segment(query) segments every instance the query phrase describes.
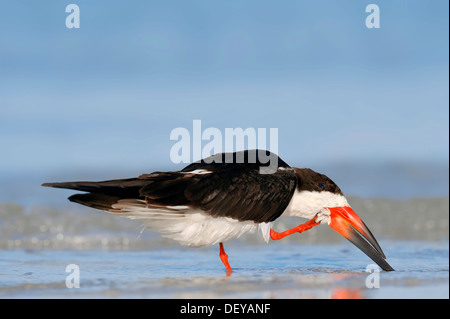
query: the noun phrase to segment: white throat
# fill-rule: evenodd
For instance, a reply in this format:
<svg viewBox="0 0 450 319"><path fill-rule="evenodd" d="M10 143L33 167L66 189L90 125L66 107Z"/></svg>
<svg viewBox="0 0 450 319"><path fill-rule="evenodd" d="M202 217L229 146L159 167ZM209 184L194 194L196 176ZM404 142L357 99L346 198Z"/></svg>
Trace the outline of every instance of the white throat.
<svg viewBox="0 0 450 319"><path fill-rule="evenodd" d="M310 219L317 215L316 222L327 223L331 222L329 216L330 212L326 207L334 207L349 206L349 205L346 199L343 195L333 193L326 191L319 192L315 191L301 191L295 190L294 194L289 204L283 213L281 217L298 217Z"/></svg>

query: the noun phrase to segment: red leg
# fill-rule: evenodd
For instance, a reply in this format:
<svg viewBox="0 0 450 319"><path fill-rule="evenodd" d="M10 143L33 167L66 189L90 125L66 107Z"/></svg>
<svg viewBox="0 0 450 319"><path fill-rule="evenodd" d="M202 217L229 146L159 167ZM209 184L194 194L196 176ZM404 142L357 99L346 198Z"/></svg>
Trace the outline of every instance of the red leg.
<svg viewBox="0 0 450 319"><path fill-rule="evenodd" d="M270 231L270 235L273 241L274 240L278 240L294 233L300 233L310 229L315 226L320 224L320 222L315 222L315 216L314 218L305 223L291 229L285 231L281 233L275 232L272 228Z"/></svg>
<svg viewBox="0 0 450 319"><path fill-rule="evenodd" d="M220 257L227 270L227 272L231 272L232 270L228 262L228 256L225 252L223 245L223 243L219 243L220 247Z"/></svg>

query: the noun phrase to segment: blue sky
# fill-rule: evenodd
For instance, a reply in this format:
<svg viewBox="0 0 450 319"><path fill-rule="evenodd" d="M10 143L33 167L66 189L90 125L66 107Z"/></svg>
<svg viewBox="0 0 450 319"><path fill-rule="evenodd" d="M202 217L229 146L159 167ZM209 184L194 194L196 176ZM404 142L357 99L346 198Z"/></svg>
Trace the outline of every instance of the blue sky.
<svg viewBox="0 0 450 319"><path fill-rule="evenodd" d="M175 127L192 128L193 119L201 119L203 127L232 128L279 128L279 154L289 163L298 166L324 165L338 161L381 162L391 161L448 163L449 124L448 61L448 1L193 1L34 1L2 1L0 18L0 173L32 173L113 169L125 171L181 168L170 162L169 154L174 142L168 138ZM365 5L375 2L380 7L381 29L365 28ZM65 6L75 2L81 11L81 29L67 29Z"/></svg>

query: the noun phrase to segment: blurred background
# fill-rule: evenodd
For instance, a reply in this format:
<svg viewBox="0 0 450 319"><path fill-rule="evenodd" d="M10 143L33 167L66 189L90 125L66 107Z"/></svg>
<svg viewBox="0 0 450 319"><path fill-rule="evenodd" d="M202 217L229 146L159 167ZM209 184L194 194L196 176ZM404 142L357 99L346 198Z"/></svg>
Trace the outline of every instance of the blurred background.
<svg viewBox="0 0 450 319"><path fill-rule="evenodd" d="M344 287L344 295L359 298L448 298L449 164L449 1L395 0L238 1L178 0L155 1L81 0L7 0L0 5L0 298L142 297L319 298L331 298ZM178 170L186 165L170 162L171 130L182 126L192 132L193 120L201 120L202 130L212 126L224 133L225 128L278 128L278 154L291 166L312 168L331 177L348 196L350 204L370 228L396 271L383 275L382 289L366 289L361 275L370 259L325 226L266 245L257 233L225 244L237 273L226 279L216 247L187 250L151 231L143 231L139 222L103 214L66 200L74 191L43 188L42 182L127 178L158 170ZM82 289L66 289L66 265L74 263L82 267ZM66 5L76 3L80 10L80 29L66 28ZM366 6L373 3L380 7L380 29L366 28ZM298 225L298 220L279 220L274 226L278 232Z"/></svg>
<svg viewBox="0 0 450 319"><path fill-rule="evenodd" d="M365 23L367 1L180 1L104 1L76 0L80 10L80 29L69 29L65 26L67 1L21 1L2 1L0 15L0 201L29 203L53 200L64 202L65 197L40 187L41 182L72 180L97 180L136 176L145 172L180 169L184 164L172 164L169 155L174 142L168 138L175 127L192 128L192 120L201 119L203 128L216 127L223 132L225 128L279 128L279 155L293 166L308 167L327 174L339 184L346 194L367 197L409 198L413 197L448 196L449 123L448 62L448 1L379 1L381 29L367 29Z"/></svg>

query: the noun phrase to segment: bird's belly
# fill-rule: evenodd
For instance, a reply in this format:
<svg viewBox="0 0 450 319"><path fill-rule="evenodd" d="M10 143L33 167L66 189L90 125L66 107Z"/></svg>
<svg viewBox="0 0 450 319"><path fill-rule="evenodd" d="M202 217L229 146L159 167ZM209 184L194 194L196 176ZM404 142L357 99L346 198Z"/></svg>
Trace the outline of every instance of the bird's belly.
<svg viewBox="0 0 450 319"><path fill-rule="evenodd" d="M223 242L236 238L247 232L254 232L260 225L252 221L239 221L225 217L212 217L202 212L196 212L183 214L176 218L144 220L145 225L151 229L161 233L165 237L172 239L185 246L197 247L217 244Z"/></svg>

